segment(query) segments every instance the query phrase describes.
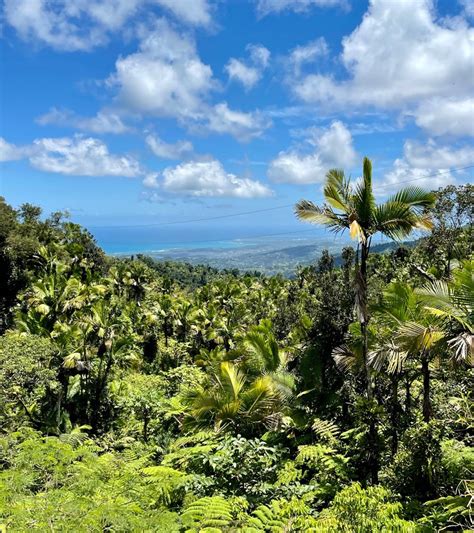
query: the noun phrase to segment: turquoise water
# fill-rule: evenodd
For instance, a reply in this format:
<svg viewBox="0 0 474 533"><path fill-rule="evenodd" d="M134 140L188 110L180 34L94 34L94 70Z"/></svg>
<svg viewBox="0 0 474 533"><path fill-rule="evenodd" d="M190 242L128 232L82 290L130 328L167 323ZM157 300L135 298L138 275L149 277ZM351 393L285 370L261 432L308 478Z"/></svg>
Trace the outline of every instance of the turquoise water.
<svg viewBox="0 0 474 533"><path fill-rule="evenodd" d="M107 227L92 227L88 228L106 253L114 255L146 253L155 254L162 252L174 250L202 250L206 249L219 250L241 249L246 247L259 246L291 241L298 242L323 235L317 228L311 229L299 226L296 230L292 228L285 231L278 228L256 228L246 231L247 235L242 236L242 230L216 227L206 232L191 229L183 230L165 230L154 228L139 227L135 228Z"/></svg>

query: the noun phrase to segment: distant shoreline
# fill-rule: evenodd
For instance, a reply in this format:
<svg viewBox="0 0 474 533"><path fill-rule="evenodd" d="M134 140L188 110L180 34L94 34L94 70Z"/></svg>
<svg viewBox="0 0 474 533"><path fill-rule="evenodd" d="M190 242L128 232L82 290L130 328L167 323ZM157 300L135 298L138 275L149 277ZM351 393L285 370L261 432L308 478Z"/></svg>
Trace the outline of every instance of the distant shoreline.
<svg viewBox="0 0 474 533"><path fill-rule="evenodd" d="M340 255L344 246L354 245L350 241L343 243L328 239L316 239L289 239L268 241L257 243L251 238L245 245L241 241L218 241L226 242L227 246L187 247L174 247L151 250L143 250L132 252L118 252L112 253L105 251L112 257L123 258L139 255L149 257L158 261L184 262L196 265L206 265L219 269L237 269L241 271L258 271L269 275L280 274L287 276L292 276L298 267L313 264L318 260L324 250L328 250L334 257L337 265L340 261ZM374 252L383 253L395 249L399 246L412 246L414 241L400 244L391 242L375 244L373 248Z"/></svg>

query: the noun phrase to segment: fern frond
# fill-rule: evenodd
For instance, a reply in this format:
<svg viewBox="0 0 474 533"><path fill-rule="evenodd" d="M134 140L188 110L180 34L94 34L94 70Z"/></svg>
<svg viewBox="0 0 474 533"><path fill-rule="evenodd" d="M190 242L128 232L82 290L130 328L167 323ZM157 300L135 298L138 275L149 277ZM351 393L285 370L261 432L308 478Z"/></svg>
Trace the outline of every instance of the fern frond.
<svg viewBox="0 0 474 533"><path fill-rule="evenodd" d="M315 418L312 425L313 430L320 439L329 442L335 442L340 434L340 430L336 423L318 418Z"/></svg>
<svg viewBox="0 0 474 533"><path fill-rule="evenodd" d="M215 496L211 497L204 497L197 500L188 505L181 516L183 524L194 531L212 531L214 527L216 531L220 531L224 528L228 528L231 524L233 519L232 510L232 503L220 496Z"/></svg>

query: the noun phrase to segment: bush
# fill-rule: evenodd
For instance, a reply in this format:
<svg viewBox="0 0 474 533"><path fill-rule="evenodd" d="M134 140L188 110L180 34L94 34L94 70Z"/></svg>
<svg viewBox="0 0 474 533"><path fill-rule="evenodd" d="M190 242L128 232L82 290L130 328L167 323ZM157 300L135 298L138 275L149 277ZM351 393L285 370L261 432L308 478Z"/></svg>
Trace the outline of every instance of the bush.
<svg viewBox="0 0 474 533"><path fill-rule="evenodd" d="M363 489L359 483L354 483L337 494L330 507L319 515L320 526L315 530L321 533L339 531L350 533L369 532L393 532L407 533L416 531L416 523L403 520L402 515L402 505L395 501L393 494L383 487L376 486Z"/></svg>
<svg viewBox="0 0 474 533"><path fill-rule="evenodd" d="M127 531L157 531L178 532L179 528L176 514L167 510L163 502L171 502L172 494L179 489L183 494L182 484L187 480L184 474L172 470L146 473L147 458L108 453L99 454L100 450L90 441L74 446L55 437L42 438L28 432L25 439L19 434L15 440L10 438L8 445L10 450L9 467L0 474L0 523L5 523L9 531L76 531L80 532Z"/></svg>
<svg viewBox="0 0 474 533"><path fill-rule="evenodd" d="M32 335L10 333L0 337L0 426L14 431L26 423L38 429L48 430L57 425L57 420L54 420L56 404L56 399L60 389L60 385L56 378L56 373L51 367L56 351L49 340Z"/></svg>
<svg viewBox="0 0 474 533"><path fill-rule="evenodd" d="M446 494L452 494L463 480L472 478L474 471L474 448L468 446L462 442L455 440L446 440L441 443L442 457L441 455L442 473L440 483L440 492Z"/></svg>
<svg viewBox="0 0 474 533"><path fill-rule="evenodd" d="M430 423L421 423L407 431L401 445L390 466L381 473L381 480L385 481L392 490L404 497L417 499L423 501L438 496L440 481L443 475L441 440L442 430L438 422L434 421Z"/></svg>
<svg viewBox="0 0 474 533"><path fill-rule="evenodd" d="M248 439L240 436L234 437L227 434L223 439L204 432L188 438L178 439L172 449L172 453L166 455L162 464L169 464L178 468L184 468L189 472L206 476L212 481L208 489L229 496L244 496L252 503L258 502L277 491L273 485L277 479L278 469L282 459L289 451L279 446L270 446L260 439Z"/></svg>

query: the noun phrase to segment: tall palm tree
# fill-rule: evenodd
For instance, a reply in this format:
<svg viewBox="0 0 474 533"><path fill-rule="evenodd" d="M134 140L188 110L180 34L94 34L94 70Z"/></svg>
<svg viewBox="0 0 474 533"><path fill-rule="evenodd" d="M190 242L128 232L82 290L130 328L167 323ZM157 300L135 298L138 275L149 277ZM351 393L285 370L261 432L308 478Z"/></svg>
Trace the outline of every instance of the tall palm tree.
<svg viewBox="0 0 474 533"><path fill-rule="evenodd" d="M357 239L358 245L356 263L357 267L355 280L356 290L356 309L362 337L362 348L361 352L366 378L366 392L368 400L372 402L373 394L371 371L368 355L368 326L369 322L367 280L367 263L373 236L380 233L394 240L405 238L415 229L431 229L433 224L427 210L434 205L435 195L417 187L409 187L402 189L381 204L376 204L373 192L372 179L372 163L366 156L363 161L363 176L355 185L345 177L344 170L332 169L327 173L324 188L324 195L326 202L323 206L318 206L307 200L302 200L295 205L295 212L298 218L313 223L325 225L337 234L348 229L352 238ZM371 456L369 460L373 484L378 481L377 437L376 422L372 420L370 430L370 438L372 446Z"/></svg>
<svg viewBox="0 0 474 533"><path fill-rule="evenodd" d="M356 308L363 339L362 353L366 374L367 398L372 399L372 387L370 369L368 362L368 337L367 330L369 319L367 307L367 263L373 236L380 233L394 240L405 238L415 229L432 229L432 222L427 210L434 205L435 195L418 187L403 188L382 204L376 204L372 184L372 163L367 157L363 160L363 177L353 185L342 170L332 169L327 173L324 189L325 204L319 207L309 200L302 200L295 205L295 212L298 218L313 223L325 225L337 233L349 230L351 237L358 240L356 283Z"/></svg>
<svg viewBox="0 0 474 533"><path fill-rule="evenodd" d="M424 306L421 296L411 287L407 284L399 282L394 282L387 287L383 294L383 301L373 309L377 312L380 326L386 326L391 333L390 341L379 343L379 347L369 355L369 360L372 366L379 371L386 362L388 373L392 375L402 370L408 357L421 361L421 371L423 382L423 417L425 422L429 422L432 414L430 391L431 382L430 363L434 357L441 356L445 334Z"/></svg>

